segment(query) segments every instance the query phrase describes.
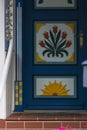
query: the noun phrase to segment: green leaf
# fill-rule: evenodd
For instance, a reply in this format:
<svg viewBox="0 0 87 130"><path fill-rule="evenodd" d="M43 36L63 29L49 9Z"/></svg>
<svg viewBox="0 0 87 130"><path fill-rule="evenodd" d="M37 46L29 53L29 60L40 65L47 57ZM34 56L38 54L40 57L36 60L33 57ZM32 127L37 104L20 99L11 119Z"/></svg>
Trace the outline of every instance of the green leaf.
<svg viewBox="0 0 87 130"><path fill-rule="evenodd" d="M62 49L62 46L63 48L66 43L66 40L60 44L57 49L57 50Z"/></svg>
<svg viewBox="0 0 87 130"><path fill-rule="evenodd" d="M61 30L59 30L59 31L56 38L56 44L57 44L60 38L61 34Z"/></svg>
<svg viewBox="0 0 87 130"><path fill-rule="evenodd" d="M43 2L43 0L39 0L39 2L37 3L42 4Z"/></svg>
<svg viewBox="0 0 87 130"><path fill-rule="evenodd" d="M43 54L44 57L45 53L52 53L52 51L50 50L44 50L42 54Z"/></svg>
<svg viewBox="0 0 87 130"><path fill-rule="evenodd" d="M50 31L50 37L54 45L55 45L55 39L53 34L51 30Z"/></svg>
<svg viewBox="0 0 87 130"><path fill-rule="evenodd" d="M66 54L67 57L68 55L68 51L62 49L58 52L62 52Z"/></svg>
<svg viewBox="0 0 87 130"><path fill-rule="evenodd" d="M45 45L50 49L53 51L55 49L51 46L53 45L50 45L45 39Z"/></svg>
<svg viewBox="0 0 87 130"><path fill-rule="evenodd" d="M49 58L51 54L53 58L54 57L54 53L52 52L51 52L47 54L47 55Z"/></svg>
<svg viewBox="0 0 87 130"><path fill-rule="evenodd" d="M70 0L66 1L70 4L72 4L72 0Z"/></svg>
<svg viewBox="0 0 87 130"><path fill-rule="evenodd" d="M56 53L56 56L59 57L59 54L62 58L64 56L62 52L60 52Z"/></svg>

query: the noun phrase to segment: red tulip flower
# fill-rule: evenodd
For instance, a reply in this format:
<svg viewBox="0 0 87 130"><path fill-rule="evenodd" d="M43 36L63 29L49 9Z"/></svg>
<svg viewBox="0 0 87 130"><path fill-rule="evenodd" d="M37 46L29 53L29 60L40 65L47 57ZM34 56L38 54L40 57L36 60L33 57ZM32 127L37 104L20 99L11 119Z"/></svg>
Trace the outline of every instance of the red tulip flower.
<svg viewBox="0 0 87 130"><path fill-rule="evenodd" d="M72 42L71 41L67 41L66 46L66 47L70 47L72 44Z"/></svg>
<svg viewBox="0 0 87 130"><path fill-rule="evenodd" d="M48 32L44 32L43 34L46 39L50 39L49 38Z"/></svg>
<svg viewBox="0 0 87 130"><path fill-rule="evenodd" d="M62 35L62 39L65 39L67 36L67 32L63 32Z"/></svg>
<svg viewBox="0 0 87 130"><path fill-rule="evenodd" d="M39 45L42 47L45 47L45 43L43 41L39 41Z"/></svg>
<svg viewBox="0 0 87 130"><path fill-rule="evenodd" d="M56 34L58 30L58 28L55 24L53 27L53 32Z"/></svg>

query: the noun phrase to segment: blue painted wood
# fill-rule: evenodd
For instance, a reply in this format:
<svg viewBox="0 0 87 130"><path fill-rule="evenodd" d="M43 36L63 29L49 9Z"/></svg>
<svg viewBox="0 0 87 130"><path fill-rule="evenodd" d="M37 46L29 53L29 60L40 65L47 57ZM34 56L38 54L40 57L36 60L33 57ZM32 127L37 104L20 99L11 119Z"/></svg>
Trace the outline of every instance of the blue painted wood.
<svg viewBox="0 0 87 130"><path fill-rule="evenodd" d="M19 2L22 7L23 5L23 0L16 0L16 3L17 7Z"/></svg>
<svg viewBox="0 0 87 130"><path fill-rule="evenodd" d="M56 11L50 10L39 10L37 11L33 10L32 0L24 0L23 5L23 51L23 55L22 53L23 59L22 63L23 67L23 91L23 107L21 107L25 110L32 109L49 109L53 110L53 109L57 110L62 109L68 109L66 110L73 109L83 109L87 110L87 88L83 88L82 84L83 80L83 69L81 65L82 61L85 61L83 60L87 59L87 41L86 37L87 29L87 18L85 15L85 14L87 7L87 0L81 1L83 0L79 0L78 3L78 5L79 9L75 10L54 10ZM36 20L52 20L56 21L61 20L76 20L78 24L78 31L77 29L78 34L76 35L77 39L77 59L78 63L75 65L55 65L51 66L47 65L48 66L33 65L33 46L34 42L33 27L33 21ZM34 90L33 81L32 82L33 75L77 75L78 78L77 79L78 82L77 87L77 98L75 99L35 99L33 95ZM78 35L81 29L84 33L84 44L82 49L80 48L78 36ZM17 109L16 107L15 111L19 110L19 108Z"/></svg>
<svg viewBox="0 0 87 130"><path fill-rule="evenodd" d="M16 65L17 73L17 80L22 81L22 9L21 4L22 3L18 2L17 11L17 46L16 50L17 48L16 53L16 61L17 67Z"/></svg>

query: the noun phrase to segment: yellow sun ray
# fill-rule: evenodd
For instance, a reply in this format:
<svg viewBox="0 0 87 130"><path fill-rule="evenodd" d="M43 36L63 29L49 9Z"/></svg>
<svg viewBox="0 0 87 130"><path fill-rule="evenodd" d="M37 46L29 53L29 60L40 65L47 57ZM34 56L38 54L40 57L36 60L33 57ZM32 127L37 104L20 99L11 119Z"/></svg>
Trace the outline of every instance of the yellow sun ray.
<svg viewBox="0 0 87 130"><path fill-rule="evenodd" d="M42 91L42 95L45 96L67 96L70 94L68 94L70 90L69 91L66 87L68 86L66 84L64 85L63 86L62 81L58 82L55 80L53 83L49 81L49 83L47 86L45 83L44 87L45 88L40 91Z"/></svg>

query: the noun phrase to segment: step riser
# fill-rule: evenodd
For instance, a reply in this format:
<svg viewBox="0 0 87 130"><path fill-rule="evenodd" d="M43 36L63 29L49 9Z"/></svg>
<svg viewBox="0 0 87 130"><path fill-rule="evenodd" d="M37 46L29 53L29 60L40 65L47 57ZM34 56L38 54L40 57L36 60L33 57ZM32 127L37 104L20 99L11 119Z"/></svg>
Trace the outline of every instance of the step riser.
<svg viewBox="0 0 87 130"><path fill-rule="evenodd" d="M0 120L0 128L35 128L39 129L40 128L41 130L45 128L51 129L54 130L54 128L60 128L62 126L66 127L68 126L74 128L80 128L82 130L82 128L86 128L87 130L87 112L83 111L84 112L78 111L79 112L75 111L61 111L63 112L58 111L54 111L50 112L49 110L48 114L45 110L44 113L39 111L35 112L34 111L30 111L28 112L23 112L13 113L5 120Z"/></svg>
<svg viewBox="0 0 87 130"><path fill-rule="evenodd" d="M56 128L60 128L62 126L66 126L64 127L69 126L71 126L73 128L86 128L87 124L87 121L8 121L0 120L0 128L42 128L40 129L45 128L54 128L52 129Z"/></svg>

